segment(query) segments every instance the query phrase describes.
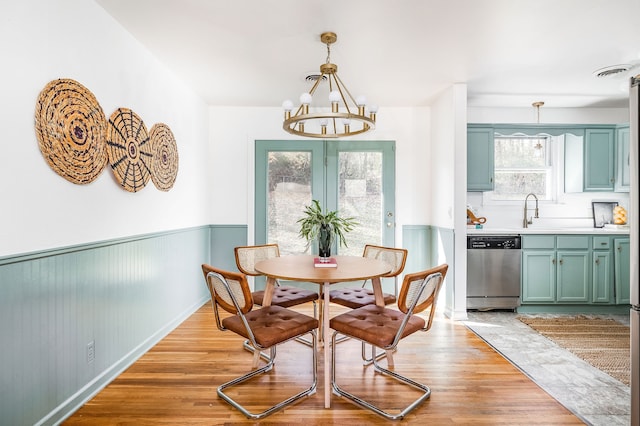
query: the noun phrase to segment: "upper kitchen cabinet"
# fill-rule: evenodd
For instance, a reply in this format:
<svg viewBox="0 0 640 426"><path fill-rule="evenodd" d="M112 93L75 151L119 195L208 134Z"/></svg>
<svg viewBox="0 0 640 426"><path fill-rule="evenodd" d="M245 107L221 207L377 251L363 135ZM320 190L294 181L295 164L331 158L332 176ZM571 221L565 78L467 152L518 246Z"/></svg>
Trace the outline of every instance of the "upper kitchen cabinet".
<svg viewBox="0 0 640 426"><path fill-rule="evenodd" d="M614 167L615 162L614 153L614 128L603 128L594 129L586 128L585 133L584 170L584 191L613 191L615 182Z"/></svg>
<svg viewBox="0 0 640 426"><path fill-rule="evenodd" d="M492 191L494 187L494 132L493 128L481 127L469 127L467 131L467 190L471 192L476 191Z"/></svg>
<svg viewBox="0 0 640 426"><path fill-rule="evenodd" d="M538 175L540 181L546 180L541 175L546 171L548 176L556 176L560 180L557 187L564 188L564 193L599 192L628 192L630 183L629 164L629 128L627 124L621 125L596 124L588 125L526 125L490 123L492 124L467 124L467 191L472 192L484 192L493 191L500 194L507 194L511 188L504 188L506 171L512 171L516 168L529 169L525 176L531 179ZM540 149L531 155L532 160L525 164L513 164L500 158L501 154L513 154L509 160L516 158L519 152L527 152L528 146L538 140L543 142ZM500 141L507 139L511 141L521 140L523 148L519 151L513 149L505 151L500 149ZM553 158L560 158L563 164L554 163ZM539 195L545 191L538 188L535 192ZM544 164L540 164L540 158L545 160Z"/></svg>
<svg viewBox="0 0 640 426"><path fill-rule="evenodd" d="M630 188L630 171L629 169L630 165L629 126L619 126L616 130L616 175L614 188L616 192L629 192Z"/></svg>

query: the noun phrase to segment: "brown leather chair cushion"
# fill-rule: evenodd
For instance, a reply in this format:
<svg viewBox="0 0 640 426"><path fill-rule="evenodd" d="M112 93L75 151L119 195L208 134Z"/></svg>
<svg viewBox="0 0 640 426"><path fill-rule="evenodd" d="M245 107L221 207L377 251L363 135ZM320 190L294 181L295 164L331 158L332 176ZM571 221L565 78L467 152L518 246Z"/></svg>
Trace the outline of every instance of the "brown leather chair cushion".
<svg viewBox="0 0 640 426"><path fill-rule="evenodd" d="M257 343L263 347L267 348L312 330L318 328L318 320L312 317L278 306L270 306L254 310L246 314L245 316L253 333ZM222 325L226 328L248 339L248 333L240 317L235 315L222 320Z"/></svg>
<svg viewBox="0 0 640 426"><path fill-rule="evenodd" d="M313 301L318 299L318 293L313 291L294 287L284 286L280 286L275 288L272 300L271 305L285 307L289 307ZM263 306L264 294L264 290L252 292L254 304Z"/></svg>
<svg viewBox="0 0 640 426"><path fill-rule="evenodd" d="M344 313L335 317L330 320L330 328L346 335L351 336L381 348L383 348L391 344L405 316L402 312L374 305L368 305ZM425 320L418 316L412 316L409 320L402 336L403 338L419 330L425 326Z"/></svg>
<svg viewBox="0 0 640 426"><path fill-rule="evenodd" d="M373 290L365 288L344 288L330 291L330 301L334 303L354 309L368 305L375 305L375 298ZM395 303L396 299L394 295L383 293L385 305L389 305Z"/></svg>

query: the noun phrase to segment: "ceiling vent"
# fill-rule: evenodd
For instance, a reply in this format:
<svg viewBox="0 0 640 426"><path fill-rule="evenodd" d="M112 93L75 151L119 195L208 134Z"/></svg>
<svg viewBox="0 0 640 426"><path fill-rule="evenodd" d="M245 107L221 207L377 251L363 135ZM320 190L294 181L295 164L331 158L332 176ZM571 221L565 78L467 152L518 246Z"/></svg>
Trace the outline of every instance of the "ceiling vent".
<svg viewBox="0 0 640 426"><path fill-rule="evenodd" d="M597 70L593 73L595 77L599 78L603 78L608 77L629 71L633 67L629 64L618 64L620 65L615 65L602 68Z"/></svg>
<svg viewBox="0 0 640 426"><path fill-rule="evenodd" d="M327 81L327 76L326 74L324 75L319 72L310 72L306 74L305 73L304 80L307 82L315 82L322 77L322 82Z"/></svg>

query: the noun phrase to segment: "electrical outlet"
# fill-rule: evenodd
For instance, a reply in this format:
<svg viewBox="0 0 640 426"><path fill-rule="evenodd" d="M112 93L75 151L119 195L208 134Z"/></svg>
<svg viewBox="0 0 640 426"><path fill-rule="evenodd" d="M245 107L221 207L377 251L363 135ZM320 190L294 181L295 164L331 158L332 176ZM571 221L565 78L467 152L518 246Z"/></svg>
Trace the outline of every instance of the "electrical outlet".
<svg viewBox="0 0 640 426"><path fill-rule="evenodd" d="M86 350L87 362L88 364L92 363L95 359L95 341L91 340L87 345Z"/></svg>

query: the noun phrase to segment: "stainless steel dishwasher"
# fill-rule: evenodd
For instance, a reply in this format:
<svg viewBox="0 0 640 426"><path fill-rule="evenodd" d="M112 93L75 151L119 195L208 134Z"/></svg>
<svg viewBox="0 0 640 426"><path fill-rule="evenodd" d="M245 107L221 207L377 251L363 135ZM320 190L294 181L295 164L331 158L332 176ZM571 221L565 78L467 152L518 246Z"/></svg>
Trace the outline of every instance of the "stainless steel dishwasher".
<svg viewBox="0 0 640 426"><path fill-rule="evenodd" d="M467 239L467 309L476 310L507 309L514 309L520 306L521 245L521 235L469 235Z"/></svg>

